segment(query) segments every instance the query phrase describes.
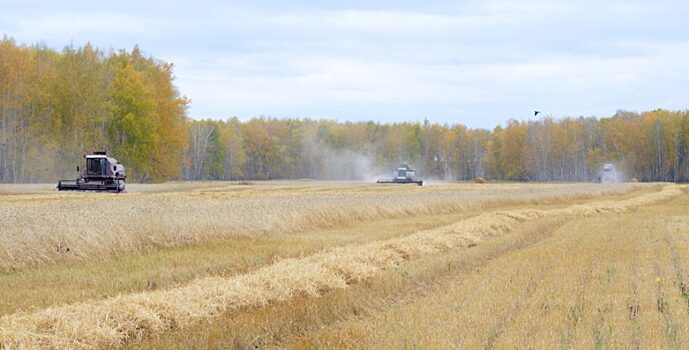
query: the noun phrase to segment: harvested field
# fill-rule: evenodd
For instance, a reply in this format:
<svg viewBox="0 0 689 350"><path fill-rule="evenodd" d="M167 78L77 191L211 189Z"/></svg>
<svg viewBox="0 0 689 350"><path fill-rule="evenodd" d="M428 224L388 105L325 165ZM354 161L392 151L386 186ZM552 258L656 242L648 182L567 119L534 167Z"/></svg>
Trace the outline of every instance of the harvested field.
<svg viewBox="0 0 689 350"><path fill-rule="evenodd" d="M427 187L381 186L351 183L284 182L242 186L223 184L183 184L140 187L140 191L122 196L94 194L62 195L33 189L0 196L0 215L4 216L2 261L5 271L0 277L0 297L18 299L0 305L0 348L227 347L363 348L592 347L602 345L654 347L672 347L688 340L689 305L686 298L689 266L685 266L689 237L686 188L675 185L516 184L441 184ZM666 337L633 337L639 325L665 331ZM134 222L118 225L115 218L98 220L97 212L120 209L118 216ZM38 229L50 210L61 213L49 232ZM53 286L52 292L20 293L31 288ZM63 254L45 253L56 245L71 248ZM68 231L66 222L82 218ZM61 232L60 240L42 243ZM98 274L117 282L109 285ZM23 232L19 222L31 222Z"/></svg>

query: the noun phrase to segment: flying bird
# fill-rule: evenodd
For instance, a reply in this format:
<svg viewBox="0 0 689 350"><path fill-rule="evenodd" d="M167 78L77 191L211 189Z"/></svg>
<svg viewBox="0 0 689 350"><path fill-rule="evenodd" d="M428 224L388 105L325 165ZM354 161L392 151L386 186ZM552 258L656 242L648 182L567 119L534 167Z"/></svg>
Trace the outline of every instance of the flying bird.
<svg viewBox="0 0 689 350"><path fill-rule="evenodd" d="M534 116L537 116L540 112L541 111L534 111Z"/></svg>

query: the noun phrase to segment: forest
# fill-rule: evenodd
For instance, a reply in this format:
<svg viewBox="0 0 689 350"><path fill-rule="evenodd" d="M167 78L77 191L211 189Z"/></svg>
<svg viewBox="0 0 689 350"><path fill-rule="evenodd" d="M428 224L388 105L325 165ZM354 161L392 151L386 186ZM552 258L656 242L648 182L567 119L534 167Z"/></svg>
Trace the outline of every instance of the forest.
<svg viewBox="0 0 689 350"><path fill-rule="evenodd" d="M174 83L173 65L145 54L136 46L130 51L101 50L89 44L77 48L70 46L58 51L41 44L29 46L18 44L12 38L4 37L0 40L0 183L52 182L60 178L73 178L84 154L105 149L127 167L128 179L134 182L158 182L170 180L243 180L298 179L370 180L376 176L385 175L399 162L408 162L426 179L458 181L481 177L492 180L537 181L593 181L604 163L614 163L630 180L683 182L689 181L689 110L675 111L660 109L643 112L619 111L610 117L535 118L527 121L512 120L491 130L470 128L460 124L441 124L429 122L342 122L320 119L255 117L244 121L237 118L193 120L186 115L190 100L180 93Z"/></svg>

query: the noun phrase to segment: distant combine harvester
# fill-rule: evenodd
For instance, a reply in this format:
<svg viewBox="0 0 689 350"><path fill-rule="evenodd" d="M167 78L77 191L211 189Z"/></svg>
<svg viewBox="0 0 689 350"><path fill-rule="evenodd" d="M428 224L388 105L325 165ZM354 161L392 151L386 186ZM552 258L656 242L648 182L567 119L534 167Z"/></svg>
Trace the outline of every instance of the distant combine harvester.
<svg viewBox="0 0 689 350"><path fill-rule="evenodd" d="M98 151L90 155L85 155L86 167L76 180L60 180L56 188L60 191L82 191L105 192L111 192L115 193L126 192L126 185L125 180L126 176L125 167L114 158L108 157L104 151ZM76 172L80 172L79 165Z"/></svg>
<svg viewBox="0 0 689 350"><path fill-rule="evenodd" d="M617 183L621 182L619 173L613 164L608 163L603 165L603 169L598 173L597 181L603 183Z"/></svg>
<svg viewBox="0 0 689 350"><path fill-rule="evenodd" d="M416 184L419 186L423 186L423 180L415 179L415 170L411 168L408 164L404 163L399 165L397 169L393 172L393 179L381 179L377 180L377 183L386 184Z"/></svg>

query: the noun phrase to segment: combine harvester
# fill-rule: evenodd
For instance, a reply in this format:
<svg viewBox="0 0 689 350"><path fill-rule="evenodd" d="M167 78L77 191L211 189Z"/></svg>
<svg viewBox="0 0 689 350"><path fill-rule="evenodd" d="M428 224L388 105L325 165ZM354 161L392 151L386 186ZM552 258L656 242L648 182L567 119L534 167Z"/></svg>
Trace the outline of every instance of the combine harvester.
<svg viewBox="0 0 689 350"><path fill-rule="evenodd" d="M598 182L603 183L618 183L622 182L620 179L620 175L614 165L610 163L608 163L603 166L602 170L598 174Z"/></svg>
<svg viewBox="0 0 689 350"><path fill-rule="evenodd" d="M126 192L126 185L125 181L126 175L124 166L118 162L115 158L108 157L105 152L95 152L91 155L85 155L86 163L86 168L76 180L60 180L56 188L60 191L81 191L110 192L117 193ZM77 165L77 172L81 171Z"/></svg>
<svg viewBox="0 0 689 350"><path fill-rule="evenodd" d="M386 184L416 184L419 186L423 186L423 180L418 180L414 178L415 174L415 170L406 164L401 164L393 173L393 179L381 179L377 180L377 183Z"/></svg>

